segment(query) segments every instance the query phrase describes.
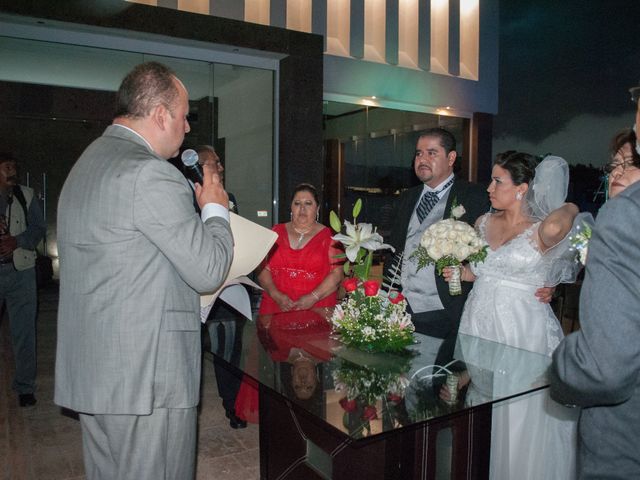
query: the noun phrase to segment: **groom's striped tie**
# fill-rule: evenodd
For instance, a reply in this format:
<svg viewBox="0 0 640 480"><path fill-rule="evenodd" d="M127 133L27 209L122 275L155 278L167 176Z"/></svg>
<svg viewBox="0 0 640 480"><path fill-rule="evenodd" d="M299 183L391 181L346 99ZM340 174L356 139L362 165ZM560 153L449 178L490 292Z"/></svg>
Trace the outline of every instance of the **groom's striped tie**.
<svg viewBox="0 0 640 480"><path fill-rule="evenodd" d="M441 189L436 192L430 191L425 192L422 197L416 209L416 212L419 222L422 223L434 206L438 203L439 199L439 194L451 186L453 182L453 178L444 185Z"/></svg>

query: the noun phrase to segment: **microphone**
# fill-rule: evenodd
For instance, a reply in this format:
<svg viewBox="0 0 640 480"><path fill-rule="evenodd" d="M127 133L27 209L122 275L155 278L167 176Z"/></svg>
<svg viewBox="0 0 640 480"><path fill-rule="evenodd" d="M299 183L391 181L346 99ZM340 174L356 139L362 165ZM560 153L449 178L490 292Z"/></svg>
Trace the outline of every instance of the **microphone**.
<svg viewBox="0 0 640 480"><path fill-rule="evenodd" d="M195 183L203 184L203 171L201 166L198 161L199 157L196 151L192 149L188 149L183 152L181 156L181 160L185 168L185 176L189 179Z"/></svg>

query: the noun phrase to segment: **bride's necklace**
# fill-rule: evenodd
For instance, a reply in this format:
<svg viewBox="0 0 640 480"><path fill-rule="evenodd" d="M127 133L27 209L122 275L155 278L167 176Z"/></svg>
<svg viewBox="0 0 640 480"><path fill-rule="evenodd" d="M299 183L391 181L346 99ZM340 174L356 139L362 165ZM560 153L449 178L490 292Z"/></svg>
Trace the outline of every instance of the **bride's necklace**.
<svg viewBox="0 0 640 480"><path fill-rule="evenodd" d="M296 248L300 247L304 239L305 235L309 233L311 231L313 227L310 227L305 230L301 229L300 230L298 229L292 224L293 229L299 236L297 241Z"/></svg>

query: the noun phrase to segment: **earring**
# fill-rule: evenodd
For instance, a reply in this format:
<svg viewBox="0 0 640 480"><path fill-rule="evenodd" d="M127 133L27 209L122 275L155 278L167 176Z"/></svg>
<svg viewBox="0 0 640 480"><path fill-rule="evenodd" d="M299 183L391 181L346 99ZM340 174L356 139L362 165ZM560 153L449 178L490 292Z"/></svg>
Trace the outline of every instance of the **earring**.
<svg viewBox="0 0 640 480"><path fill-rule="evenodd" d="M523 196L522 192L518 191L516 194L516 200L521 200Z"/></svg>
<svg viewBox="0 0 640 480"><path fill-rule="evenodd" d="M316 223L320 222L319 221L319 210L317 210L316 217Z"/></svg>
<svg viewBox="0 0 640 480"><path fill-rule="evenodd" d="M290 217L291 221L293 217L293 213L291 212L290 212Z"/></svg>

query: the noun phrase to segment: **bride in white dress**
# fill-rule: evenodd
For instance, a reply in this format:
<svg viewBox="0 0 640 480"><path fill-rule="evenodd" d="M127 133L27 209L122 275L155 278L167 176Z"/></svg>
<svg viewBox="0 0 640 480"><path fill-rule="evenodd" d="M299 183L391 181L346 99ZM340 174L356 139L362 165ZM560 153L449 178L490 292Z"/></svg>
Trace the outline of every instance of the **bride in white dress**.
<svg viewBox="0 0 640 480"><path fill-rule="evenodd" d="M488 190L494 213L489 213L479 218L475 226L489 246L487 258L483 263L465 266L461 276L464 281L476 281L463 310L459 332L550 356L563 336L561 327L548 304L540 302L534 295L537 288L575 280L576 264L565 254L568 234L578 211L575 205L564 202L567 193L568 165L560 157L548 157L535 168L535 158L524 153L508 152L497 158L492 171L492 181ZM548 388L520 398L495 405L493 409L490 478L498 480L521 479L569 479L575 477L576 428L577 412L559 405L549 398ZM468 402L485 389L497 388L494 385L482 385L482 376L473 379L474 372L470 370L471 384L468 394Z"/></svg>

